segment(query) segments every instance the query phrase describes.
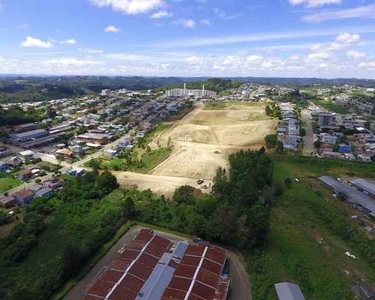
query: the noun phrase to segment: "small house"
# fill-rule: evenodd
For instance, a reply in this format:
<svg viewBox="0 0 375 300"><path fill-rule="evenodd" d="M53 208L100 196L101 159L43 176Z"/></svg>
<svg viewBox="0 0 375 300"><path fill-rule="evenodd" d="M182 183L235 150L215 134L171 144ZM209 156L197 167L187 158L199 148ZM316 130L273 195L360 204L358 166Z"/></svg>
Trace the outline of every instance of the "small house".
<svg viewBox="0 0 375 300"><path fill-rule="evenodd" d="M350 153L351 151L351 147L348 145L344 144L340 144L339 147L339 152L344 153Z"/></svg>
<svg viewBox="0 0 375 300"><path fill-rule="evenodd" d="M14 197L10 196L6 196L8 197L1 197L0 200L0 207L5 208L6 208L6 209L14 206L16 202Z"/></svg>
<svg viewBox="0 0 375 300"><path fill-rule="evenodd" d="M25 189L22 190L13 194L14 199L15 197L16 202L22 205L31 203L34 197L34 193L31 190Z"/></svg>
<svg viewBox="0 0 375 300"><path fill-rule="evenodd" d="M53 195L53 190L50 188L46 187L41 189L36 192L35 196L39 198L51 198Z"/></svg>

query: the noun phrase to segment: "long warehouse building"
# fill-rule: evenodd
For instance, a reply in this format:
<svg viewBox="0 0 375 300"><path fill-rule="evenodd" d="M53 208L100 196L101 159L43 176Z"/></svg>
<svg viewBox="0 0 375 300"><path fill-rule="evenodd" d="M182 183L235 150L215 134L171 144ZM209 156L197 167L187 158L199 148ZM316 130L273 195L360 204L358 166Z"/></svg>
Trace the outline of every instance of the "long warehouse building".
<svg viewBox="0 0 375 300"><path fill-rule="evenodd" d="M192 245L185 241L174 241L155 234L152 230L143 229L117 258L106 268L101 272L91 284L82 300L155 300L159 299L166 300L227 300L229 286L229 279L224 270L227 258L226 250L215 246Z"/></svg>

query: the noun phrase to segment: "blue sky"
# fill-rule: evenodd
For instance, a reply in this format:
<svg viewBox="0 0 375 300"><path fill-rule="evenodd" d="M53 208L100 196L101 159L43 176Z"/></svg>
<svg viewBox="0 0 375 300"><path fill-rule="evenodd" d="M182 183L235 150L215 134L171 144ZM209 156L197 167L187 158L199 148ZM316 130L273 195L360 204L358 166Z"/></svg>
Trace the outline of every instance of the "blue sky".
<svg viewBox="0 0 375 300"><path fill-rule="evenodd" d="M320 77L328 78L347 77L375 78L375 0L52 0L0 0L0 73L47 74L173 76L245 76Z"/></svg>

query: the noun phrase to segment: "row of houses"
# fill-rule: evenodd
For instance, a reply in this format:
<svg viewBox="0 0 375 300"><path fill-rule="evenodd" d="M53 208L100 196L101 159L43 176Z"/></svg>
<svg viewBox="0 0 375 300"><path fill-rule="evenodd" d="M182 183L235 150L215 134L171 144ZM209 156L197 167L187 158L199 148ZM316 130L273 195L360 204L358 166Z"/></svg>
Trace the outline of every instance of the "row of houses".
<svg viewBox="0 0 375 300"><path fill-rule="evenodd" d="M62 179L58 178L53 178L45 181L40 184L36 184L28 186L28 187L15 192L10 195L4 196L0 198L0 206L4 208L9 208L17 204L22 205L31 203L34 198L48 198L52 197L55 190L62 188L65 183Z"/></svg>
<svg viewBox="0 0 375 300"><path fill-rule="evenodd" d="M279 105L283 120L282 121L277 128L278 140L282 142L284 146L284 149L288 149L294 151L298 151L300 142L302 138L300 135L300 127L299 123L295 114L295 105L291 103L282 103Z"/></svg>

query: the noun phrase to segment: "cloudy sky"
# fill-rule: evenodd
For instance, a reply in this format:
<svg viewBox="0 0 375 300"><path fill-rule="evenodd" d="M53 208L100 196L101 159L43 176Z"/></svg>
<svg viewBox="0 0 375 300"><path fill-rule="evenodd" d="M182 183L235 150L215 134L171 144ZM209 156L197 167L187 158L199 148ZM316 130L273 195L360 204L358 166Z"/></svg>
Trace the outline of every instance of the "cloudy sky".
<svg viewBox="0 0 375 300"><path fill-rule="evenodd" d="M322 77L326 78L345 77L375 78L375 0L52 0L0 0L0 74L78 74L166 76L241 76Z"/></svg>

